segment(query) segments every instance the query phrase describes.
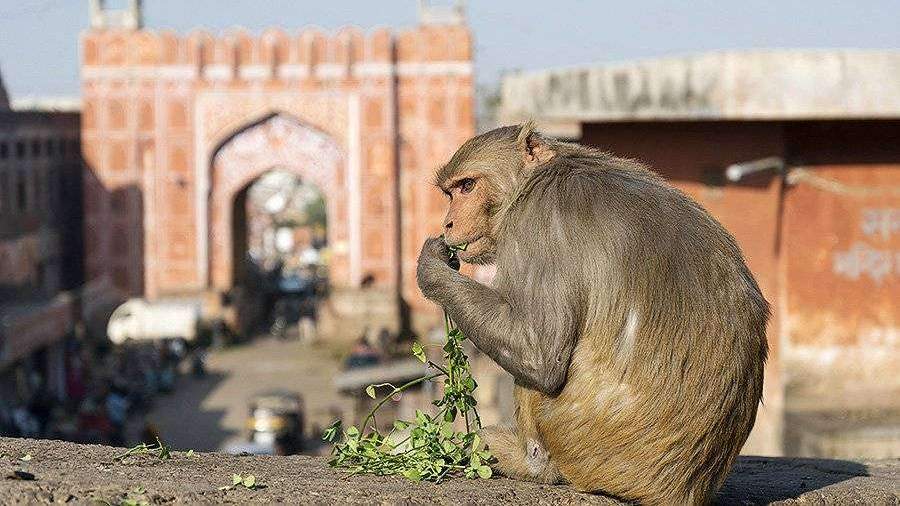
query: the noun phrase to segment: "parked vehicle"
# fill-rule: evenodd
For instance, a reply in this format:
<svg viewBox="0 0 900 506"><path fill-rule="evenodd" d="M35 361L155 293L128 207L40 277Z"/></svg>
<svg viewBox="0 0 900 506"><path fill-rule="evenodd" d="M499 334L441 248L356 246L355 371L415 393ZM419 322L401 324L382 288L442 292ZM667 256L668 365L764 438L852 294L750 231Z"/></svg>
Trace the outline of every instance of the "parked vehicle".
<svg viewBox="0 0 900 506"><path fill-rule="evenodd" d="M272 391L257 395L251 401L247 425L249 432L249 440L251 444L263 448L269 448L272 454L281 455L287 455L299 453L303 447L304 425L304 404L301 396L296 393L284 391Z"/></svg>
<svg viewBox="0 0 900 506"><path fill-rule="evenodd" d="M121 344L128 340L177 339L192 341L196 339L201 316L201 308L199 302L190 300L167 300L150 302L143 299L130 299L116 309L111 315L107 329L107 333L111 341L116 344Z"/></svg>
<svg viewBox="0 0 900 506"><path fill-rule="evenodd" d="M315 314L316 292L316 281L313 277L294 274L281 276L277 283L277 290L272 311L272 323L270 329L272 335L282 338L288 337L288 333L298 329L298 325L303 318L310 318Z"/></svg>

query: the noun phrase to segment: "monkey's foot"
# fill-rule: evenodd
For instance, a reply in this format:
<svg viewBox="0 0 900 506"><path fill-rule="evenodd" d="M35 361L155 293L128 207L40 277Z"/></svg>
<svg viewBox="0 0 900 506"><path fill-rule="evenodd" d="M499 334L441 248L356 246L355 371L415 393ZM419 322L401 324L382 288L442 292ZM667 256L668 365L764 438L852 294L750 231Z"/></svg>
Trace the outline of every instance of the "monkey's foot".
<svg viewBox="0 0 900 506"><path fill-rule="evenodd" d="M526 442L526 464L530 474L533 476L538 476L544 473L550 463L549 453L542 445L533 439L528 439Z"/></svg>
<svg viewBox="0 0 900 506"><path fill-rule="evenodd" d="M496 471L505 476L512 478L547 484L556 484L564 481L556 466L550 459L549 452L539 443L535 439L528 438L523 452L522 441L512 428L492 426L482 429L479 433L496 460L492 467Z"/></svg>

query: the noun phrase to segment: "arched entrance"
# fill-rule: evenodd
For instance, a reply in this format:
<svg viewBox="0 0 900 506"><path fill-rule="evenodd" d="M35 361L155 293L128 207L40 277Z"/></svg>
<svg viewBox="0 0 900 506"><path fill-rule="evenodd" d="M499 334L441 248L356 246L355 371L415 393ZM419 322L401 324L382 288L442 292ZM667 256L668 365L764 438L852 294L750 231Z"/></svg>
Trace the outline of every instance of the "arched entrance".
<svg viewBox="0 0 900 506"><path fill-rule="evenodd" d="M304 270L312 270L319 274L324 266L328 254L327 225L327 208L323 194L317 187L299 178L295 173L275 168L253 181L235 195L232 214L232 281L236 286L252 282L255 273L272 273L278 270L295 273Z"/></svg>
<svg viewBox="0 0 900 506"><path fill-rule="evenodd" d="M341 148L330 136L310 127L287 115L272 114L241 129L222 143L213 156L211 171L211 190L209 196L210 243L209 260L209 285L220 292L227 292L235 283L236 274L240 276L242 266L235 265L237 256L247 251L246 230L235 230L247 222L244 214L248 188L265 174L275 171L294 175L298 180L313 186L321 192L329 222L327 229L327 241L331 248L329 277L335 284L349 284L348 267L349 263L347 243L348 226L342 216L347 216L347 206L345 157Z"/></svg>

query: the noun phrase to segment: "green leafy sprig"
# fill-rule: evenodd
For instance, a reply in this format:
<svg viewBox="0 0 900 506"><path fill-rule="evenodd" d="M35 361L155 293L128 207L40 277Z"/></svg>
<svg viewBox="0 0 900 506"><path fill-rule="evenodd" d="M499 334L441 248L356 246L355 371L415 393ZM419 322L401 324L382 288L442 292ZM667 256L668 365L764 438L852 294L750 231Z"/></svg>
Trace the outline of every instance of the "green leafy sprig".
<svg viewBox="0 0 900 506"><path fill-rule="evenodd" d="M249 474L244 476L234 473L236 474L232 474L231 485L222 486L217 489L224 491L231 490L242 487L251 490L256 490L267 487L265 485L259 482L255 475Z"/></svg>
<svg viewBox="0 0 900 506"><path fill-rule="evenodd" d="M169 447L160 441L160 440L157 436L155 445L153 444L141 443L128 449L124 452L114 457L114 460L121 461L131 456L152 454L162 460L171 459L172 457L171 451Z"/></svg>
<svg viewBox="0 0 900 506"><path fill-rule="evenodd" d="M332 467L343 468L353 474L402 475L411 480L440 482L448 477L490 478L492 474L491 464L495 460L476 433L481 424L473 394L478 385L472 377L468 360L461 343L465 338L461 331L454 327L445 312L445 325L447 340L442 349L445 362L443 366L428 360L421 343L412 344L412 355L439 372L418 378L398 387L388 383L368 386L365 392L374 399L376 387L391 387L390 392L375 404L362 423L363 430L355 426L344 429L339 420L325 430L323 440L334 443L330 463ZM437 409L431 414L416 409L415 420L397 420L388 434L383 434L378 430L375 416L380 407L389 399L416 385L443 378L443 397L432 402ZM465 421L465 430L455 430L453 425L459 416Z"/></svg>

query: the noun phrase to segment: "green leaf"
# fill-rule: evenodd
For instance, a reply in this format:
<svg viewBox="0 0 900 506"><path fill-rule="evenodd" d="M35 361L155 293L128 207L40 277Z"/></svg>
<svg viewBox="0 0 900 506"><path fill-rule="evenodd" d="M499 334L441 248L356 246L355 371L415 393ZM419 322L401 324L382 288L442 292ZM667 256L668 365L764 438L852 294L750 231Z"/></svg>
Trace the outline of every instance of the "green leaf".
<svg viewBox="0 0 900 506"><path fill-rule="evenodd" d="M414 342L412 346L412 354L424 364L427 360L424 350L422 346L419 342Z"/></svg>
<svg viewBox="0 0 900 506"><path fill-rule="evenodd" d="M440 482L453 477L464 476L471 478L490 476L490 468L486 464L494 461L489 452L483 451L484 443L476 433L481 427L472 393L478 386L472 376L468 359L460 344L464 336L458 329L450 328L443 348L444 367L434 365L440 372L431 375L429 379L434 380L443 377L443 396L430 402L435 407L427 411L416 410L414 420L395 420L392 431L408 431L408 437L401 441L399 446L373 427L353 427L343 430L339 420L323 431L323 439L333 442L332 456L328 462L330 466L345 469L349 474L401 475L411 480ZM475 416L476 425L461 433L454 430L453 423L463 413ZM421 362L429 364L422 343L413 343L412 352ZM378 385L370 385L364 390L369 397L376 398ZM395 387L389 396L423 380L419 380L400 387Z"/></svg>
<svg viewBox="0 0 900 506"><path fill-rule="evenodd" d="M492 475L492 470L489 466L485 465L483 465L477 468L477 470L478 476L483 479L487 479L491 477Z"/></svg>
<svg viewBox="0 0 900 506"><path fill-rule="evenodd" d="M193 449L190 449L186 454L187 457L193 457L195 453Z"/></svg>
<svg viewBox="0 0 900 506"><path fill-rule="evenodd" d="M453 443L447 440L445 440L442 447L443 451L447 454L453 454L455 449Z"/></svg>
<svg viewBox="0 0 900 506"><path fill-rule="evenodd" d="M233 474L232 477L232 487L241 483L243 479L241 475L237 474Z"/></svg>
<svg viewBox="0 0 900 506"><path fill-rule="evenodd" d="M245 487L248 488L253 488L256 484L256 480L255 476L251 474L243 478L242 482Z"/></svg>
<svg viewBox="0 0 900 506"><path fill-rule="evenodd" d="M342 422L339 418L323 431L323 441L334 442L337 440L342 431Z"/></svg>

